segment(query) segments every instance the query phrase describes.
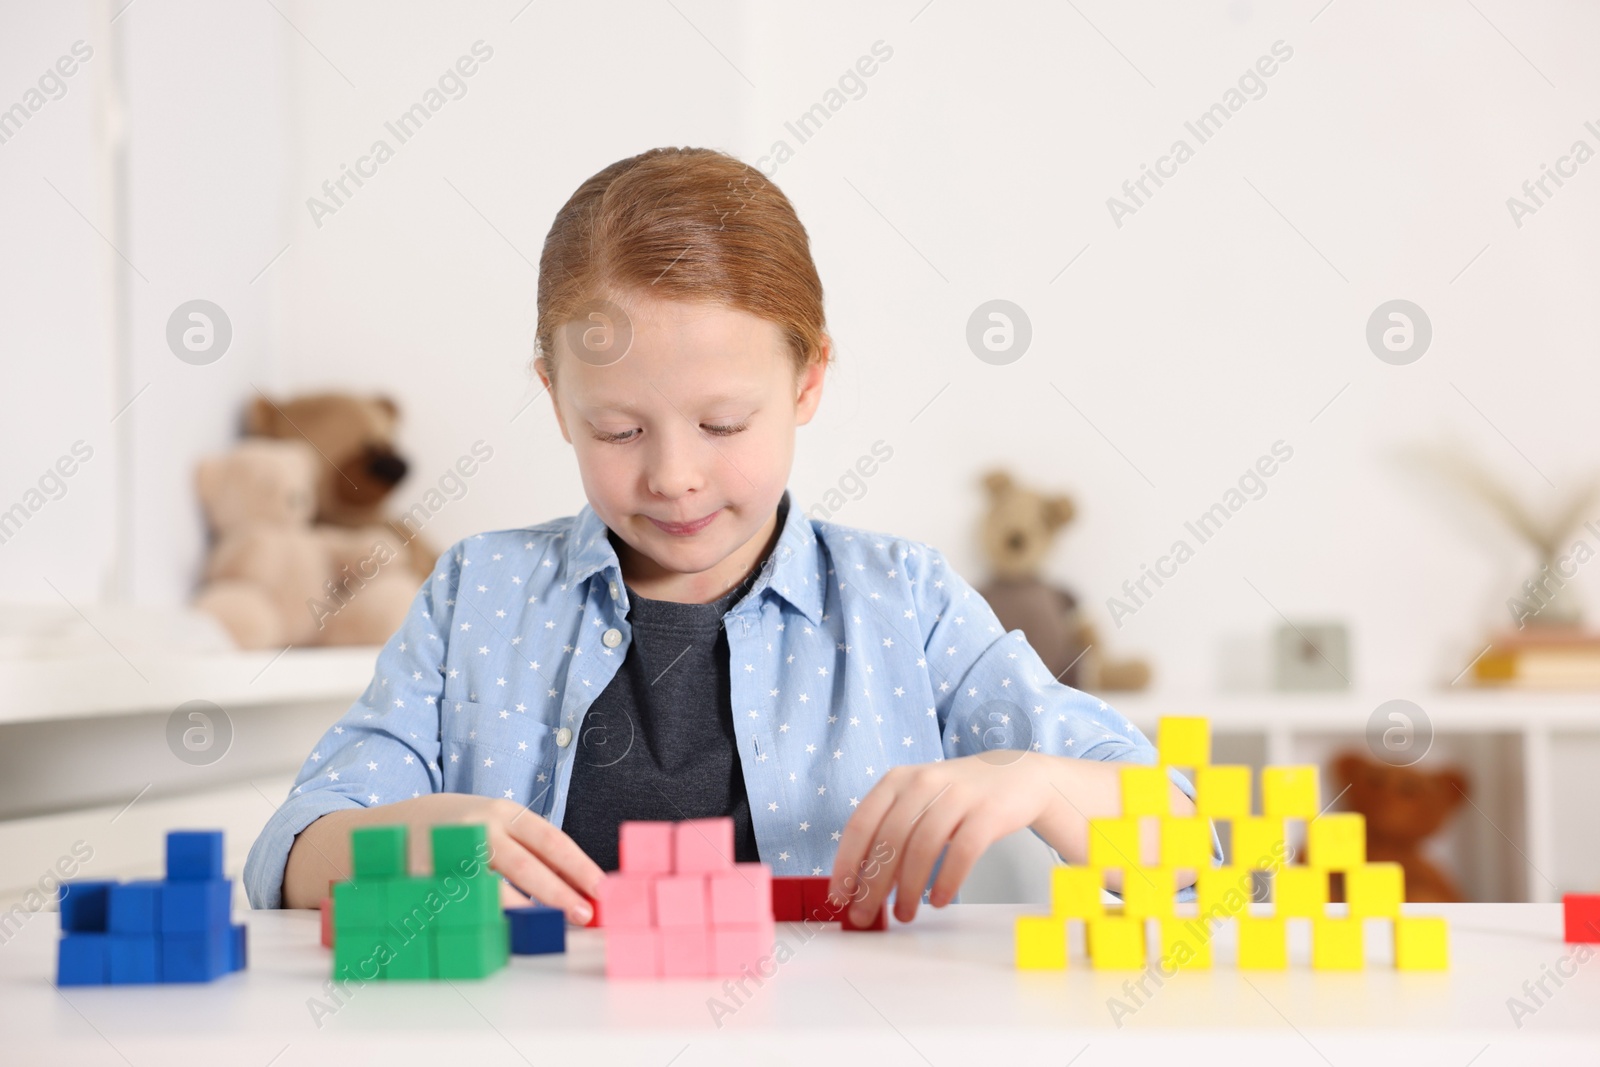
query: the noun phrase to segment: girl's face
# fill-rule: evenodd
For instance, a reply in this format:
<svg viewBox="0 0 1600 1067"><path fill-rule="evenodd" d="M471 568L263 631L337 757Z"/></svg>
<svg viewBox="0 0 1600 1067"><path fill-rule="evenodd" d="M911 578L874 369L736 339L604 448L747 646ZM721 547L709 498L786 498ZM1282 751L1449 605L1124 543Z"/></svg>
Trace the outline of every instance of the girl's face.
<svg viewBox="0 0 1600 1067"><path fill-rule="evenodd" d="M564 437L574 447L585 492L592 509L623 543L617 551L626 581L645 597L688 603L709 603L736 587L763 557L776 535L776 508L791 474L795 427L809 422L820 400L824 367L814 362L796 382L792 361L778 325L745 312L709 303L669 302L636 297L617 301L627 314L633 337L623 358L574 355L573 342L581 343L581 327L556 330L557 384L543 377Z"/></svg>

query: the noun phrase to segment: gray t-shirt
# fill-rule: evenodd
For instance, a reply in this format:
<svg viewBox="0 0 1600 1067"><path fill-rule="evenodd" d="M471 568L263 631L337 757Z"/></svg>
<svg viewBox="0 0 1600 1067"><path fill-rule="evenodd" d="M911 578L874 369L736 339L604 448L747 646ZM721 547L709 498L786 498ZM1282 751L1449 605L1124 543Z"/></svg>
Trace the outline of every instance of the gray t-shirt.
<svg viewBox="0 0 1600 1067"><path fill-rule="evenodd" d="M737 863L760 860L732 720L729 646L721 617L752 588L762 569L758 564L740 586L711 604L690 604L648 599L628 587L631 644L616 674L584 716L577 744L562 828L604 871L617 870L619 825L624 820L664 820L732 816ZM787 495L777 514L779 529L784 525Z"/></svg>

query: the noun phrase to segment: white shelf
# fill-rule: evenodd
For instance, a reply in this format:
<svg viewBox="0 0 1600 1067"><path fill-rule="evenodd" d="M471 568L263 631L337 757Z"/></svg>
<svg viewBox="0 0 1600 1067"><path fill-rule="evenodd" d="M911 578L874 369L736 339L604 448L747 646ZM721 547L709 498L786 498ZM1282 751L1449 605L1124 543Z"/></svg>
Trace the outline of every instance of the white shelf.
<svg viewBox="0 0 1600 1067"><path fill-rule="evenodd" d="M355 699L370 681L379 649L378 645L181 656L139 656L129 660L111 653L103 656L0 662L0 724L53 721L133 714L172 709L190 700L205 699L225 708Z"/></svg>

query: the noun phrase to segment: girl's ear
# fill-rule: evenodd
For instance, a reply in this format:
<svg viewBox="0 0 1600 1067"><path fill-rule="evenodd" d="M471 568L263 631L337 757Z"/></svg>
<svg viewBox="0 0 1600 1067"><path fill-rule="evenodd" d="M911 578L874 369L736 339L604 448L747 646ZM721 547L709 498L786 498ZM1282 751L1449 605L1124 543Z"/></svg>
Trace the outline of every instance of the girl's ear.
<svg viewBox="0 0 1600 1067"><path fill-rule="evenodd" d="M807 365L801 376L796 401L796 425L802 425L808 423L819 406L825 377L826 364L825 359L830 345L825 341L823 347L824 361L814 361Z"/></svg>

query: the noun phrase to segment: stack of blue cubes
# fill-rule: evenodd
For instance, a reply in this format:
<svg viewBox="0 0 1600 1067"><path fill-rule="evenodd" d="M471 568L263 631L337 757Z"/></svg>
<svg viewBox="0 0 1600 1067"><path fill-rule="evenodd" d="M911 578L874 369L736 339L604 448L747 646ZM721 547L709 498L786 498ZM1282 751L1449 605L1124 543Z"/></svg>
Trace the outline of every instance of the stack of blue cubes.
<svg viewBox="0 0 1600 1067"><path fill-rule="evenodd" d="M166 838L166 879L125 882L74 881L61 886L57 982L59 986L210 981L246 966L245 925L231 923L232 880L223 877L223 836L221 831L172 831Z"/></svg>

